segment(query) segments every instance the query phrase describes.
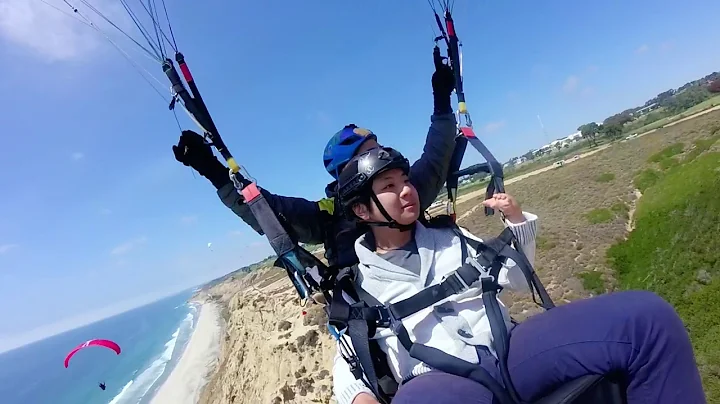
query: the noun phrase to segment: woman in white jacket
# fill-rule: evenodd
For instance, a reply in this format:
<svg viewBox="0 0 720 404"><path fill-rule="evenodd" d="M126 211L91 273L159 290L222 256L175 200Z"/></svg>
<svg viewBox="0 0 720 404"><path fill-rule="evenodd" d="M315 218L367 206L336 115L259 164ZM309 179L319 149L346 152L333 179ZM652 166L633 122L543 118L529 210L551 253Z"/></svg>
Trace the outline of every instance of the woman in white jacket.
<svg viewBox="0 0 720 404"><path fill-rule="evenodd" d="M565 382L589 374L606 374L612 371L620 372L626 377L628 403L704 403L705 399L689 339L681 321L671 306L654 294L647 292L620 292L574 302L535 316L513 328L508 312L501 304L506 326L511 330L508 369L515 388L522 400L531 400ZM442 281L445 276L462 265L460 239L452 228L426 228L418 220L421 214L416 191L408 179L408 161L399 153L389 148L376 148L363 153L350 161L340 176L340 195L344 207L359 220L371 226L371 231L357 240L355 246L359 264L356 285L383 304L396 303ZM497 380L501 381L490 327L479 288L471 288L464 293L453 296L403 319L403 324L412 340L483 367ZM387 356L389 368L401 386L392 403L492 403L492 395L486 388L472 380L440 372L410 356L390 329L380 329L373 337ZM534 259L537 216L522 211L514 198L506 194L497 194L482 204L501 211L531 263ZM333 370L335 394L340 404L378 403L369 387L353 376L347 363L337 354ZM512 260L507 260L500 272L498 283L505 288L523 291L529 288L522 272ZM474 236L463 230L464 236L477 240Z"/></svg>

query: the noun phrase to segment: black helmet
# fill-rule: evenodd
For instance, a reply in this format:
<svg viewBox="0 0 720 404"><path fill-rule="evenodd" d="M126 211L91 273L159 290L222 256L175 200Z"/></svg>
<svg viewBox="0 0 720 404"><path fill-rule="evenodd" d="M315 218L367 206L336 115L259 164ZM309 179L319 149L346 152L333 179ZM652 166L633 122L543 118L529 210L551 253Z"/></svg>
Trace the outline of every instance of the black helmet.
<svg viewBox="0 0 720 404"><path fill-rule="evenodd" d="M394 169L400 169L407 175L410 170L409 161L400 153L390 147L376 147L356 156L350 160L340 174L338 182L338 193L343 209L349 216L353 218L352 207L368 195L374 202L388 222L366 222L366 224L402 229L409 229L413 227L398 224L387 212L383 207L372 190L372 181L381 173Z"/></svg>

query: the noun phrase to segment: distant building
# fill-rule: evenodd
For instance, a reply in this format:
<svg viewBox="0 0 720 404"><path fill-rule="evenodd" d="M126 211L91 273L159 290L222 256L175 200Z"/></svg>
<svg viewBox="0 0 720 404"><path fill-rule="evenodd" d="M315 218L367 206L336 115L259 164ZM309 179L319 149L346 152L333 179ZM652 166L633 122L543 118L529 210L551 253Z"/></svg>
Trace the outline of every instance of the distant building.
<svg viewBox="0 0 720 404"><path fill-rule="evenodd" d="M509 161L504 164L503 163L503 167L507 168L507 167L520 165L526 162L528 159L523 156L518 156L520 157L515 157L510 159Z"/></svg>
<svg viewBox="0 0 720 404"><path fill-rule="evenodd" d="M653 103L651 104L646 106L638 110L633 113L631 113L631 116L636 117L642 115L658 108L659 108L659 104L657 103Z"/></svg>

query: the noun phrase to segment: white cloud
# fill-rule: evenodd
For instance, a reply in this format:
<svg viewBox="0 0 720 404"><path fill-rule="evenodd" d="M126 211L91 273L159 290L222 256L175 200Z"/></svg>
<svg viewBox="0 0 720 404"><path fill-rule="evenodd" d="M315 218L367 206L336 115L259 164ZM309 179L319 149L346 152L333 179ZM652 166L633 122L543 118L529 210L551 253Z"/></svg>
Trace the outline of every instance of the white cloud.
<svg viewBox="0 0 720 404"><path fill-rule="evenodd" d="M498 121L496 122L491 122L483 126L483 131L487 133L491 133L496 131L504 127L506 123L504 122L506 121Z"/></svg>
<svg viewBox="0 0 720 404"><path fill-rule="evenodd" d="M7 253L14 249L18 248L20 246L17 244L10 243L8 244L0 244L0 255L6 254Z"/></svg>
<svg viewBox="0 0 720 404"><path fill-rule="evenodd" d="M642 45L638 47L635 51L636 54L640 54L645 53L650 49L648 45L646 44L642 44Z"/></svg>
<svg viewBox="0 0 720 404"><path fill-rule="evenodd" d="M318 110L310 114L308 114L308 119L313 122L320 125L325 126L329 125L331 123L331 119L330 115L326 112L322 110Z"/></svg>
<svg viewBox="0 0 720 404"><path fill-rule="evenodd" d="M535 77L542 78L546 77L549 74L550 70L550 66L543 64L537 64L532 66L530 70L530 74Z"/></svg>
<svg viewBox="0 0 720 404"><path fill-rule="evenodd" d="M127 260L123 259L117 259L117 260L113 262L113 265L118 268L123 268L127 266L128 262Z"/></svg>
<svg viewBox="0 0 720 404"><path fill-rule="evenodd" d="M71 158L76 161L79 160L83 159L85 157L84 153L80 152L74 152L73 154L72 152Z"/></svg>
<svg viewBox="0 0 720 404"><path fill-rule="evenodd" d="M103 215L108 215L112 214L112 210L108 208L103 208L100 210L100 214Z"/></svg>
<svg viewBox="0 0 720 404"><path fill-rule="evenodd" d="M99 48L111 49L112 47L102 35L83 23L85 16L124 48L126 41L119 32L108 24L99 16L79 2L69 2L79 11L75 13L63 0L0 0L0 37L30 51L47 62L89 60ZM133 37L138 38L137 33L119 2L108 0L93 0L91 4Z"/></svg>
<svg viewBox="0 0 720 404"><path fill-rule="evenodd" d="M582 96L586 97L590 97L594 95L595 93L595 89L592 87L584 87L581 93Z"/></svg>
<svg viewBox="0 0 720 404"><path fill-rule="evenodd" d="M230 236L242 236L246 234L247 233L241 230L232 230L234 231L229 231L228 234Z"/></svg>
<svg viewBox="0 0 720 404"><path fill-rule="evenodd" d="M120 255L125 254L143 244L147 242L147 237L142 236L125 242L113 248L110 253L112 255Z"/></svg>
<svg viewBox="0 0 720 404"><path fill-rule="evenodd" d="M250 249L255 249L266 246L268 241L264 240L263 241L259 241L251 243L246 247Z"/></svg>
<svg viewBox="0 0 720 404"><path fill-rule="evenodd" d="M70 60L82 58L90 53L100 43L100 38L90 29L67 15L39 1L0 0L0 34L9 41L26 48L49 61ZM49 2L61 9L65 8L71 12L68 6L61 2Z"/></svg>
<svg viewBox="0 0 720 404"><path fill-rule="evenodd" d="M191 224L196 223L198 219L197 216L182 216L180 220L182 224Z"/></svg>
<svg viewBox="0 0 720 404"><path fill-rule="evenodd" d="M573 75L569 76L569 78L568 76L563 85L563 91L568 94L573 93L577 90L580 80L577 76Z"/></svg>

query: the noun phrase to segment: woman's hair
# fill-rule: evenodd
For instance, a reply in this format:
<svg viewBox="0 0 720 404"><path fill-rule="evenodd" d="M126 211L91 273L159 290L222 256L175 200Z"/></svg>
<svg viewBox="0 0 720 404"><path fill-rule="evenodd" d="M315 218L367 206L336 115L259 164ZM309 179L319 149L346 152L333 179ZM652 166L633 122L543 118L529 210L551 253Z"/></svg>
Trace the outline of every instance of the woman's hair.
<svg viewBox="0 0 720 404"><path fill-rule="evenodd" d="M365 193L367 194L362 194L356 197L352 204L348 206L348 209L346 209L346 213L350 219L356 220L360 219L354 212L353 207L359 204L367 207L368 211L372 211L373 209L371 201L371 197L369 193Z"/></svg>

